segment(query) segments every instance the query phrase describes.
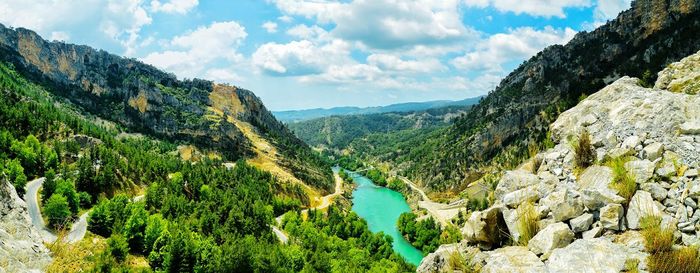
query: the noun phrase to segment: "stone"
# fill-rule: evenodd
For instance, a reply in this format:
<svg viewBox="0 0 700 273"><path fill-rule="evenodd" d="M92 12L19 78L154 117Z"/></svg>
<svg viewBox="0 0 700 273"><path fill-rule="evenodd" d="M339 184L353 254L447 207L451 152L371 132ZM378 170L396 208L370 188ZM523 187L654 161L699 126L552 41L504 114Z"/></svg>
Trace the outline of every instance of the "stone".
<svg viewBox="0 0 700 273"><path fill-rule="evenodd" d="M493 206L485 210L474 212L470 215L462 229L462 236L469 242L477 244L483 244L489 246L496 243L499 239L500 230L505 230L506 228L503 222L503 217L502 210L506 210L501 206Z"/></svg>
<svg viewBox="0 0 700 273"><path fill-rule="evenodd" d="M613 180L613 174L612 169L606 166L591 166L584 171L579 177L577 182L580 190L585 189L606 189Z"/></svg>
<svg viewBox="0 0 700 273"><path fill-rule="evenodd" d="M694 121L689 121L684 123L679 126L679 129L681 134L692 135L696 135L700 134L700 121L698 120L692 120Z"/></svg>
<svg viewBox="0 0 700 273"><path fill-rule="evenodd" d="M619 244L616 244L604 238L594 238L590 239L583 239L577 240L565 247L554 250L546 264L546 270L550 273L567 273L571 272L600 273L614 273L621 272L625 267L625 262L630 259L636 259L643 262L645 261L647 254L635 250Z"/></svg>
<svg viewBox="0 0 700 273"><path fill-rule="evenodd" d="M540 194L538 190L535 185L529 187L511 192L504 195L502 199L503 203L509 207L514 208L523 203L528 202L536 202L539 198Z"/></svg>
<svg viewBox="0 0 700 273"><path fill-rule="evenodd" d="M627 216L626 216L628 227L631 229L640 229L639 222L643 217L648 216L661 216L661 212L659 208L653 199L650 193L642 190L638 190L632 198L628 206Z"/></svg>
<svg viewBox="0 0 700 273"><path fill-rule="evenodd" d="M586 213L578 217L571 219L569 223L573 232L576 233L582 232L588 230L593 222L593 215L589 213Z"/></svg>
<svg viewBox="0 0 700 273"><path fill-rule="evenodd" d="M696 235L687 234L685 233L681 233L681 240L684 245L689 246L700 246L700 241Z"/></svg>
<svg viewBox="0 0 700 273"><path fill-rule="evenodd" d="M576 217L581 215L584 211L584 207L583 203L580 198L576 198L573 193L569 190L565 189L560 189L550 194L544 198L540 199L540 204L549 207L552 215L555 221L565 221Z"/></svg>
<svg viewBox="0 0 700 273"><path fill-rule="evenodd" d="M595 227L590 230L586 231L582 233L582 238L585 239L590 239L599 237L602 233L603 232L603 228L601 227Z"/></svg>
<svg viewBox="0 0 700 273"><path fill-rule="evenodd" d="M533 253L525 247L517 246L510 246L508 247L500 248L494 251L489 252L484 265L481 270L482 273L509 273L513 272L524 273L531 273L546 272L545 270L544 263Z"/></svg>
<svg viewBox="0 0 700 273"><path fill-rule="evenodd" d="M450 244L442 245L435 251L429 254L423 258L420 264L417 268L416 272L424 273L441 272L445 272L448 266L451 255L455 252L459 252L464 255L465 254L472 256L476 256L481 253L478 248L468 247L455 243L457 244Z"/></svg>
<svg viewBox="0 0 700 273"><path fill-rule="evenodd" d="M656 142L658 143L653 143L649 145L648 145L643 149L644 153L644 158L653 161L659 158L663 155L664 149L664 145L661 143Z"/></svg>
<svg viewBox="0 0 700 273"><path fill-rule="evenodd" d="M671 164L665 164L660 167L656 169L656 174L664 178L668 178L676 175L677 171L675 167Z"/></svg>
<svg viewBox="0 0 700 273"><path fill-rule="evenodd" d="M608 204L600 209L600 213L599 217L602 227L606 229L615 230L621 230L621 220L623 217L623 209L622 205L618 204Z"/></svg>
<svg viewBox="0 0 700 273"><path fill-rule="evenodd" d="M528 242L528 249L537 255L542 254L542 259L547 259L554 249L563 247L569 244L574 238L574 234L566 224L560 222L558 223L552 224L540 231Z"/></svg>
<svg viewBox="0 0 700 273"><path fill-rule="evenodd" d="M652 196L655 200L662 201L667 198L668 191L658 183L652 183L654 182L650 183L646 183L642 184L640 188L645 191L650 192Z"/></svg>
<svg viewBox="0 0 700 273"><path fill-rule="evenodd" d="M633 150L628 148L624 148L620 147L621 148L614 148L607 151L606 157L611 158L618 158L623 157L629 155L633 153Z"/></svg>
<svg viewBox="0 0 700 273"><path fill-rule="evenodd" d="M607 189L587 189L583 190L582 195L582 200L585 206L590 210L596 210L606 205L611 204L622 204L626 199L616 194L614 190L606 188Z"/></svg>
<svg viewBox="0 0 700 273"><path fill-rule="evenodd" d="M692 168L694 169L688 169L684 174L685 177L692 178L698 177L698 169Z"/></svg>
<svg viewBox="0 0 700 273"><path fill-rule="evenodd" d="M539 178L535 175L529 172L522 170L517 170L513 171L507 171L503 176L496 187L494 195L497 200L501 200L506 194L535 185L539 183Z"/></svg>
<svg viewBox="0 0 700 273"><path fill-rule="evenodd" d="M639 136L633 135L628 137L622 142L621 147L621 148L626 149L633 149L641 143Z"/></svg>
<svg viewBox="0 0 700 273"><path fill-rule="evenodd" d="M654 163L648 160L634 160L625 163L624 167L632 176L638 184L646 183L648 181L652 178L654 173L655 167Z"/></svg>

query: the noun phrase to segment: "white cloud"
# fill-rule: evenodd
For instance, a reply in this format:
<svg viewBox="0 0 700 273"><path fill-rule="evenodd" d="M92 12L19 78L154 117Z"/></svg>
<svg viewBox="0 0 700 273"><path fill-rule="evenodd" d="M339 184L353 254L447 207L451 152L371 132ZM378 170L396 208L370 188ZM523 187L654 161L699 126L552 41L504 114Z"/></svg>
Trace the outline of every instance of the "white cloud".
<svg viewBox="0 0 700 273"><path fill-rule="evenodd" d="M245 80L241 76L234 72L232 68L216 68L207 70L203 77L206 79L211 80L216 82L227 83L233 84L242 82Z"/></svg>
<svg viewBox="0 0 700 273"><path fill-rule="evenodd" d="M147 55L143 61L154 65L165 70L173 72L179 76L191 78L196 77L203 77L207 75L208 70L216 76L224 75L221 71L211 70L220 62L228 62L228 66L241 62L245 59L237 50L246 38L247 34L244 27L233 21L228 22L215 22L207 27L201 27L188 33L175 37L166 44L173 49L160 52L155 52Z"/></svg>
<svg viewBox="0 0 700 273"><path fill-rule="evenodd" d="M594 11L594 19L597 21L604 21L612 19L616 17L622 11L630 8L631 4L631 0L599 0Z"/></svg>
<svg viewBox="0 0 700 273"><path fill-rule="evenodd" d="M262 24L262 28L263 28L269 33L276 33L277 31L278 26L277 23L271 22L272 21L268 21Z"/></svg>
<svg viewBox="0 0 700 273"><path fill-rule="evenodd" d="M61 31L53 31L55 32L51 32L51 34L49 38L49 40L54 41L65 41L69 40L70 37L68 33Z"/></svg>
<svg viewBox="0 0 700 273"><path fill-rule="evenodd" d="M590 7L592 4L590 0L464 0L465 5L470 7L485 8L490 6L502 12L512 12L516 14L528 14L534 16L566 18L564 10L566 8L581 8ZM599 0L603 2L607 0Z"/></svg>
<svg viewBox="0 0 700 273"><path fill-rule="evenodd" d="M268 43L261 46L252 54L252 64L261 71L268 74L278 76L296 76L320 73L327 69L334 63L345 63L349 61L349 46L346 42L339 40L335 40L323 46L318 46L308 40L303 40L299 41L294 41L286 44Z"/></svg>
<svg viewBox="0 0 700 273"><path fill-rule="evenodd" d="M314 39L324 39L328 38L328 32L322 28L316 25L310 27L303 24L294 26L286 31L287 35L297 38L309 40Z"/></svg>
<svg viewBox="0 0 700 273"><path fill-rule="evenodd" d="M445 44L475 37L477 32L463 25L459 8L459 0L444 0L440 1L420 0L409 1L393 0L356 0L349 3L303 0L275 0L277 7L286 14L314 18L321 24L332 24L336 27L330 32L337 38L360 42L371 48L387 49L408 48L418 45Z"/></svg>
<svg viewBox="0 0 700 273"><path fill-rule="evenodd" d="M441 64L439 60L433 58L421 60L402 60L399 56L387 54L373 54L367 57L367 63L376 67L384 71L411 72L422 73L431 73L444 71L448 68Z"/></svg>
<svg viewBox="0 0 700 273"><path fill-rule="evenodd" d="M154 0L150 2L151 10L155 12L174 13L185 14L198 5L198 0L171 0L164 3L158 0Z"/></svg>
<svg viewBox="0 0 700 273"><path fill-rule="evenodd" d="M290 16L284 15L277 18L277 19L282 22L287 23L291 23L294 19Z"/></svg>
<svg viewBox="0 0 700 273"><path fill-rule="evenodd" d="M493 35L478 45L476 50L467 53L463 56L453 59L451 63L458 69L474 71L501 71L504 63L515 61L523 60L532 56L543 49L547 46L555 44L564 44L573 38L576 33L573 29L568 28L564 29L555 29L551 27L546 27L541 30L536 30L530 27L524 27L511 30L507 33L501 33Z"/></svg>

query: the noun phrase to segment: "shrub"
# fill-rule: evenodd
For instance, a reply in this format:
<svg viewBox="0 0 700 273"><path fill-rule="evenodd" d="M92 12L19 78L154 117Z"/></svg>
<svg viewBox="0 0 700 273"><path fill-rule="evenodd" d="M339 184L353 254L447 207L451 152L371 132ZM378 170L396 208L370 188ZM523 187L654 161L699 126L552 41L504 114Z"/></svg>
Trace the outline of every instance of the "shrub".
<svg viewBox="0 0 700 273"><path fill-rule="evenodd" d="M627 203L631 200L637 189L637 184L635 180L625 167L625 164L628 160L625 158L617 158L609 161L607 164L613 171L613 180L610 186L611 188L616 190L621 197L625 198Z"/></svg>
<svg viewBox="0 0 700 273"><path fill-rule="evenodd" d="M463 254L458 251L452 251L448 259L448 267L453 271L460 271L466 273L478 273L481 269L481 265L473 261L474 255L470 253Z"/></svg>
<svg viewBox="0 0 700 273"><path fill-rule="evenodd" d="M112 236L107 240L108 246L108 251L112 257L114 257L116 261L120 263L125 261L129 251L129 247L127 242L125 238L118 234Z"/></svg>
<svg viewBox="0 0 700 273"><path fill-rule="evenodd" d="M592 165L595 159L595 153L591 144L590 135L587 130L583 130L579 135L578 140L574 146L574 159L575 167L580 169L584 169Z"/></svg>
<svg viewBox="0 0 700 273"><path fill-rule="evenodd" d="M661 218L657 216L647 216L640 219L641 233L645 240L645 248L647 252L652 253L667 252L671 250L674 242L674 231L672 227L662 227L661 222Z"/></svg>
<svg viewBox="0 0 700 273"><path fill-rule="evenodd" d="M517 226L520 236L516 243L522 246L527 246L528 242L537 234L538 230L538 224L539 216L534 206L529 201L518 206L516 213L519 217L517 221Z"/></svg>

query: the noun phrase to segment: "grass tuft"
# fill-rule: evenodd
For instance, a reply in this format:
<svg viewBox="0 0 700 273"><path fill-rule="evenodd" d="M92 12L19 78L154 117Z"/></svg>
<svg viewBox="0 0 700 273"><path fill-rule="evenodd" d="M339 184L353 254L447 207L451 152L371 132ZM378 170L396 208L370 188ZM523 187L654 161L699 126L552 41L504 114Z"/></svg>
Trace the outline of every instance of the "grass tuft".
<svg viewBox="0 0 700 273"><path fill-rule="evenodd" d="M613 180L610 186L611 188L616 190L620 196L626 199L626 203L630 203L629 202L635 193L637 189L637 184L633 176L629 173L625 167L625 163L629 160L623 156L619 158L612 159L606 163L613 171Z"/></svg>
<svg viewBox="0 0 700 273"><path fill-rule="evenodd" d="M466 273L477 273L481 271L481 265L473 261L474 255L470 253L463 254L458 251L452 251L448 259L448 266L450 270L454 271L458 271Z"/></svg>
<svg viewBox="0 0 700 273"><path fill-rule="evenodd" d="M700 272L700 256L696 247L673 247L674 241L674 227L662 227L660 216L648 216L642 218L640 223L642 228L641 233L645 240L645 249L649 254L647 262L648 268L650 272Z"/></svg>
<svg viewBox="0 0 700 273"><path fill-rule="evenodd" d="M594 163L595 159L595 153L591 144L590 133L586 130L582 130L577 140L573 146L574 150L574 162L577 169L583 170L590 166Z"/></svg>
<svg viewBox="0 0 700 273"><path fill-rule="evenodd" d="M520 236L516 243L521 246L527 246L528 242L537 234L538 230L538 226L539 216L534 206L531 202L526 202L520 205L519 205L516 212L519 217L517 221L517 226Z"/></svg>

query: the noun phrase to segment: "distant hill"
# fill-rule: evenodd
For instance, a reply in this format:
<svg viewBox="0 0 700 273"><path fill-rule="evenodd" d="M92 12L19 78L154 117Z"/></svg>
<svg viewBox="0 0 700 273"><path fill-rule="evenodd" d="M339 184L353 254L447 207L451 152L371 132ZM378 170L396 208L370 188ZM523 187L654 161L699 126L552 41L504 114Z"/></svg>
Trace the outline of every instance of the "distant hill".
<svg viewBox="0 0 700 273"><path fill-rule="evenodd" d="M273 115L280 121L287 123L297 122L319 118L332 116L372 114L396 112L408 112L419 111L450 106L468 106L477 104L482 97L476 97L455 101L443 100L423 102L414 102L394 104L385 106L369 107L346 107L322 108L303 110L273 111Z"/></svg>

